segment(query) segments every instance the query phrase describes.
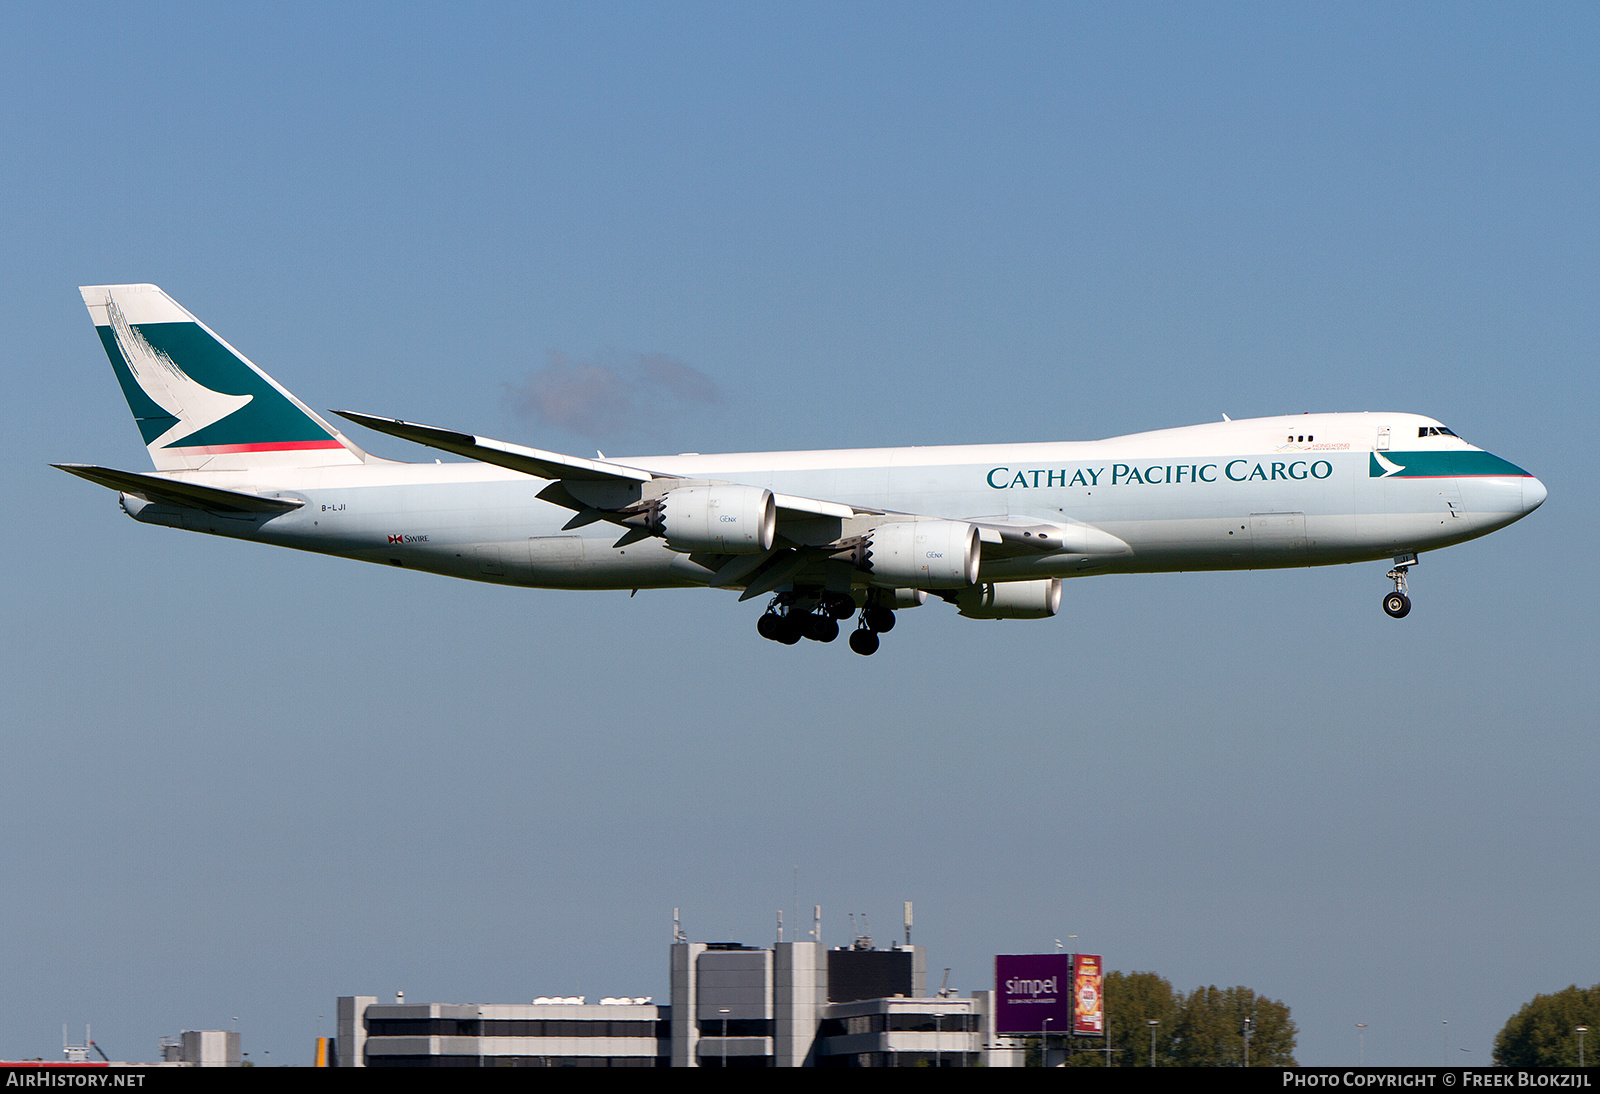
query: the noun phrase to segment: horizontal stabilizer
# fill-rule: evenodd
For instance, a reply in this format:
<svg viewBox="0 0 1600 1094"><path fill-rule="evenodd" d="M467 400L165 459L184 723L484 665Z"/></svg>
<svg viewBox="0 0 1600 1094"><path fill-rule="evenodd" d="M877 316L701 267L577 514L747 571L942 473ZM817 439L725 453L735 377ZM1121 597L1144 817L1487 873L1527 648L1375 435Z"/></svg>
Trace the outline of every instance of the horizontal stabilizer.
<svg viewBox="0 0 1600 1094"><path fill-rule="evenodd" d="M298 508L304 503L299 500L264 496L189 483L156 475L124 471L89 465L57 464L52 466L89 481L123 493L139 495L152 502L161 502L198 509L258 513L283 513Z"/></svg>
<svg viewBox="0 0 1600 1094"><path fill-rule="evenodd" d="M542 479L567 480L647 482L657 477L648 472L605 461L585 459L419 424L353 412L333 411L338 415L370 429L416 443L500 466Z"/></svg>

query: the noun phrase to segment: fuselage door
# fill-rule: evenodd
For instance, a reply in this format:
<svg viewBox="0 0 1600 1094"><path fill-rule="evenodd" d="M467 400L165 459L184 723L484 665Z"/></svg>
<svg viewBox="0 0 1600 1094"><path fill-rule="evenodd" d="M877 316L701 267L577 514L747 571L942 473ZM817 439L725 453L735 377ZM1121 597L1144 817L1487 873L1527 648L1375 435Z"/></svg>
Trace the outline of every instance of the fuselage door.
<svg viewBox="0 0 1600 1094"><path fill-rule="evenodd" d="M1306 547L1305 517L1303 512L1251 514L1250 519L1254 564L1260 566L1304 564L1300 559Z"/></svg>
<svg viewBox="0 0 1600 1094"><path fill-rule="evenodd" d="M478 571L484 575L497 576L503 576L506 572L499 544L482 544L474 547L474 556L478 564Z"/></svg>

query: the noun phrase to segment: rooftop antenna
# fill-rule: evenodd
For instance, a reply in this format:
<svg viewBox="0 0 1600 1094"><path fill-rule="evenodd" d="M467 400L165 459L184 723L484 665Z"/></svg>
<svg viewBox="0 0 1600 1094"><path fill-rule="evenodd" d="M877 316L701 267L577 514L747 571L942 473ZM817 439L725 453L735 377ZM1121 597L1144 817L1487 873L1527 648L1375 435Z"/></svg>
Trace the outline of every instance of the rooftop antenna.
<svg viewBox="0 0 1600 1094"><path fill-rule="evenodd" d="M951 994L948 988L948 982L951 969L945 967L941 983L940 988L937 994L937 998L947 998Z"/></svg>
<svg viewBox="0 0 1600 1094"><path fill-rule="evenodd" d="M783 931L784 931L783 922L783 912L781 908L777 912L777 943L782 944L784 940Z"/></svg>
<svg viewBox="0 0 1600 1094"><path fill-rule="evenodd" d="M681 927L680 918L680 912L679 908L675 907L673 913L673 940L675 944L686 942L686 937Z"/></svg>
<svg viewBox="0 0 1600 1094"><path fill-rule="evenodd" d="M813 941L819 945L822 943L822 916L821 905L814 905L814 922L812 930L812 935Z"/></svg>
<svg viewBox="0 0 1600 1094"><path fill-rule="evenodd" d="M876 948L870 935L870 927L868 923L866 913L861 914L861 926L854 939L852 949L859 951L870 951ZM853 913L851 917L853 926L855 917Z"/></svg>
<svg viewBox="0 0 1600 1094"><path fill-rule="evenodd" d="M909 900L904 902L904 931L905 943L908 948L911 944L911 931L913 923L913 903Z"/></svg>
<svg viewBox="0 0 1600 1094"><path fill-rule="evenodd" d="M63 1050L65 1060L69 1062L89 1062L91 1048L100 1053L102 1059L107 1059L103 1051L96 1046L92 1039L92 1033L90 1025L86 1023L86 1030L84 1043L80 1045L70 1043L67 1024L63 1022Z"/></svg>

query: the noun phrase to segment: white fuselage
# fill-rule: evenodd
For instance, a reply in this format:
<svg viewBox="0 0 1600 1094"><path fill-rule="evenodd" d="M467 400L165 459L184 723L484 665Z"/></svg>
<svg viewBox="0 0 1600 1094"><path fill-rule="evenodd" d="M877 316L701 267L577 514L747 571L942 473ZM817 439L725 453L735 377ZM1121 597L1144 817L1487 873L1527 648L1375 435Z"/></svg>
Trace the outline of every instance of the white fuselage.
<svg viewBox="0 0 1600 1094"><path fill-rule="evenodd" d="M1536 478L1451 436L1417 436L1438 422L1407 413L1352 413L1226 421L1095 441L646 457L615 461L655 473L732 482L872 509L953 519L1037 522L1062 528L1062 550L983 561L980 581L1001 582L1096 573L1265 568L1357 562L1448 546L1502 528L1538 506L1546 491ZM706 585L713 572L706 559L673 551L657 538L616 545L622 529L604 520L572 528L574 512L536 497L550 482L486 463L403 463L376 460L339 467L171 472L167 477L234 490L298 499L305 504L290 513L230 516L122 497L135 519L477 580L553 588L640 588ZM838 522L818 517L813 528L786 526L795 542L825 543L841 534Z"/></svg>

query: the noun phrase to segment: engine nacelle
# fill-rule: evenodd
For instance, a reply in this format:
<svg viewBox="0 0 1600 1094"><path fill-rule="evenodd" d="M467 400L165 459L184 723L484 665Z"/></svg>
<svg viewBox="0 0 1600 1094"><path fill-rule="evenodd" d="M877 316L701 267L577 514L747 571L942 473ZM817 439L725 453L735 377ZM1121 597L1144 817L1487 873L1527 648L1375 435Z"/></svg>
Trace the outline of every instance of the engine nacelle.
<svg viewBox="0 0 1600 1094"><path fill-rule="evenodd" d="M931 519L889 523L871 529L864 568L873 584L898 588L929 589L962 588L976 583L981 555L978 528L966 522Z"/></svg>
<svg viewBox="0 0 1600 1094"><path fill-rule="evenodd" d="M901 610L921 606L926 602L928 595L925 590L908 588L886 588L878 587L871 601L879 606L895 610Z"/></svg>
<svg viewBox="0 0 1600 1094"><path fill-rule="evenodd" d="M973 586L958 593L956 600L960 615L971 618L990 619L1031 619L1048 618L1058 614L1062 591L1061 579L1053 579L1012 582L988 583Z"/></svg>
<svg viewBox="0 0 1600 1094"><path fill-rule="evenodd" d="M670 491L661 498L656 515L659 531L672 549L685 552L707 552L719 554L749 554L771 549L776 538L776 507L772 491L763 488L735 485L715 485L702 487L684 487Z"/></svg>

